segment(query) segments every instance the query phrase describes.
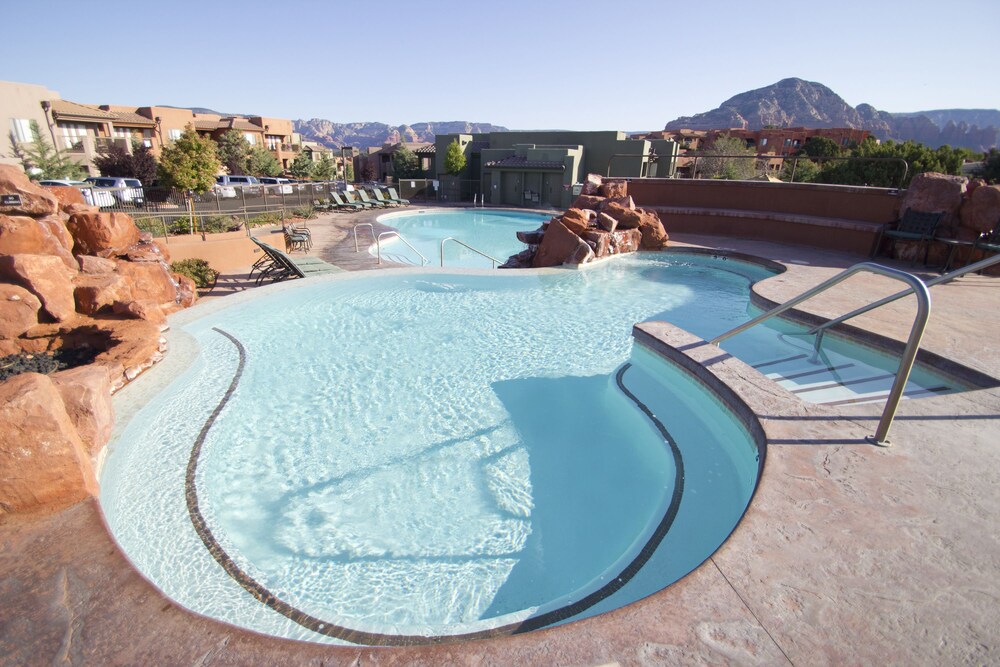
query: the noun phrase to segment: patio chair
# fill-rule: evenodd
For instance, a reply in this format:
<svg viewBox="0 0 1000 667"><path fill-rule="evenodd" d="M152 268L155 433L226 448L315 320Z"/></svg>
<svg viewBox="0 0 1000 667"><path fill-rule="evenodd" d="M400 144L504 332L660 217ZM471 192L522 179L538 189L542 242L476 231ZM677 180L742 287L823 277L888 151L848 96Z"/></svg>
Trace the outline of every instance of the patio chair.
<svg viewBox="0 0 1000 667"><path fill-rule="evenodd" d="M374 204L370 202L359 201L355 200L351 192L345 191L342 194L343 199L348 203L360 204L362 206L366 209L377 208Z"/></svg>
<svg viewBox="0 0 1000 667"><path fill-rule="evenodd" d="M920 212L908 208L898 222L890 229L888 224L882 228L874 245L871 257L874 258L878 252L881 242L884 237L890 238L894 244L890 248L890 256L897 240L915 241L924 245L924 255L923 264L927 264L930 245L944 216L944 212Z"/></svg>
<svg viewBox="0 0 1000 667"><path fill-rule="evenodd" d="M399 197L395 189L390 187L388 188L388 192L390 200L396 201L400 203L405 206L410 204L409 200Z"/></svg>
<svg viewBox="0 0 1000 667"><path fill-rule="evenodd" d="M366 191L363 189L359 189L357 192L360 199L362 203L367 203L374 207L379 208L385 208L389 206L388 202L376 201L369 198Z"/></svg>
<svg viewBox="0 0 1000 667"><path fill-rule="evenodd" d="M337 206L339 208L348 210L352 212L356 212L368 208L368 207L359 202L356 202L352 200L348 202L343 200L338 193L332 192L330 196Z"/></svg>
<svg viewBox="0 0 1000 667"><path fill-rule="evenodd" d="M372 191L376 200L388 206L392 206L394 207L403 205L402 201L400 200L390 198L387 192L384 196L382 190L378 188L373 188Z"/></svg>
<svg viewBox="0 0 1000 667"><path fill-rule="evenodd" d="M306 257L300 257L293 259L285 253L270 245L254 237L250 237L252 241L262 249L271 261L261 272L256 281L258 285L266 279L276 282L290 278L311 276L340 271L338 267L318 258Z"/></svg>
<svg viewBox="0 0 1000 667"><path fill-rule="evenodd" d="M305 233L301 233L288 226L284 226L283 229L286 251L302 250L307 253L311 247L311 237Z"/></svg>

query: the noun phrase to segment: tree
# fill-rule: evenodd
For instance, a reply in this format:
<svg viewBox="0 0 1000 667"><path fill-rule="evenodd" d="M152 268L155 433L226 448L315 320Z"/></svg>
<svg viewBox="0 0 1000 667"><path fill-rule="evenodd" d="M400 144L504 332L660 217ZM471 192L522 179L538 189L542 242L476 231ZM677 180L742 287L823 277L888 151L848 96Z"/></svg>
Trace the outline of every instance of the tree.
<svg viewBox="0 0 1000 667"><path fill-rule="evenodd" d="M291 164L289 170L292 176L298 179L308 179L314 176L317 166L308 155L304 153L300 153Z"/></svg>
<svg viewBox="0 0 1000 667"><path fill-rule="evenodd" d="M795 182L799 183L814 182L818 176L821 170L818 164L812 160L803 157L786 159L783 161L780 179L787 182Z"/></svg>
<svg viewBox="0 0 1000 667"><path fill-rule="evenodd" d="M444 159L444 164L445 172L451 175L456 176L460 175L466 167L466 157L457 139L453 139L451 143L447 147Z"/></svg>
<svg viewBox="0 0 1000 667"><path fill-rule="evenodd" d="M991 148L985 156L980 174L988 183L993 184L1000 183L1000 151L996 148Z"/></svg>
<svg viewBox="0 0 1000 667"><path fill-rule="evenodd" d="M362 159L361 164L361 177L362 181L375 181L377 178L377 171L373 159Z"/></svg>
<svg viewBox="0 0 1000 667"><path fill-rule="evenodd" d="M86 171L58 149L50 144L42 134L37 121L31 120L29 125L33 141L29 144L18 143L13 133L11 133L11 144L14 148L14 157L20 159L24 169L31 179L37 180L60 179L79 180L85 177Z"/></svg>
<svg viewBox="0 0 1000 667"><path fill-rule="evenodd" d="M972 153L966 149L954 149L946 145L933 150L922 144L911 141L898 143L888 140L880 144L874 138L870 137L850 151L849 157L870 159L865 160L839 161L824 168L818 178L818 182L849 185L865 185L890 188L906 187L915 174L933 171L946 174L959 175L965 160L971 157Z"/></svg>
<svg viewBox="0 0 1000 667"><path fill-rule="evenodd" d="M698 173L706 178L736 180L748 180L763 172L755 151L747 147L744 141L726 134L715 139L712 145L703 151L704 157L700 157L698 161Z"/></svg>
<svg viewBox="0 0 1000 667"><path fill-rule="evenodd" d="M399 148L393 155L393 172L396 179L418 178L422 176L422 172L419 159L416 154L403 144Z"/></svg>
<svg viewBox="0 0 1000 667"><path fill-rule="evenodd" d="M230 175L241 175L247 173L251 147L243 133L236 130L230 129L221 135L217 141L217 150L219 159Z"/></svg>
<svg viewBox="0 0 1000 667"><path fill-rule="evenodd" d="M166 187L203 193L212 188L215 183L215 176L222 168L216 152L216 143L210 139L200 137L190 124L178 139L170 145L163 148L158 171L159 181Z"/></svg>
<svg viewBox="0 0 1000 667"><path fill-rule="evenodd" d="M324 153L321 157L319 161L314 163L312 176L316 179L326 181L333 180L335 175L336 166L329 154Z"/></svg>
<svg viewBox="0 0 1000 667"><path fill-rule="evenodd" d="M251 148L248 161L248 171L250 175L257 176L265 176L272 177L281 175L283 170L276 157L266 148L260 145L256 145Z"/></svg>
<svg viewBox="0 0 1000 667"><path fill-rule="evenodd" d="M840 146L833 140L826 137L814 136L806 139L802 149L802 153L815 158L840 156L842 152Z"/></svg>
<svg viewBox="0 0 1000 667"><path fill-rule="evenodd" d="M137 140L133 139L131 153L116 142L94 158L93 162L103 176L112 176L138 179L145 184L150 184L157 176L157 163L149 148Z"/></svg>

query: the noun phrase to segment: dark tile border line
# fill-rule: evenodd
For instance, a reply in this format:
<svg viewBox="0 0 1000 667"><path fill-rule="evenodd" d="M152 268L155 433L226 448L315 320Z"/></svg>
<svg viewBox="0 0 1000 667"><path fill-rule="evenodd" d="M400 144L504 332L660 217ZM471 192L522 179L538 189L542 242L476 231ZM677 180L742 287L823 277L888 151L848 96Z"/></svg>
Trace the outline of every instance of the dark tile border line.
<svg viewBox="0 0 1000 667"><path fill-rule="evenodd" d="M257 600L296 623L316 633L356 644L376 646L403 646L450 643L520 634L571 618L617 592L645 565L669 530L679 509L684 483L684 471L681 453L672 436L647 406L625 387L622 377L632 364L625 363L616 373L616 382L621 391L651 420L671 450L675 463L675 484L670 504L654 532L636 557L613 579L596 591L576 602L522 621L481 631L454 635L394 635L361 631L330 623L310 615L279 598L241 569L217 541L200 511L195 479L201 451L210 430L237 388L246 365L246 349L238 339L220 328L213 327L214 331L230 340L239 352L239 364L228 389L199 432L191 452L185 476L185 496L189 514L195 530L209 552L226 573Z"/></svg>

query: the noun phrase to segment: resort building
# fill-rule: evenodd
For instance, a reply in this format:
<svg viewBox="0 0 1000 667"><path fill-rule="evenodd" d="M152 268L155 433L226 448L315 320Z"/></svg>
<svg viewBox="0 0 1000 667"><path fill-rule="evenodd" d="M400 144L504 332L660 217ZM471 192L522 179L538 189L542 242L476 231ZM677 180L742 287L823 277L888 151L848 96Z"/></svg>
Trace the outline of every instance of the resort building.
<svg viewBox="0 0 1000 667"><path fill-rule="evenodd" d="M15 146L10 143L31 143L30 121L37 121L44 139L66 152L91 175L99 174L93 162L94 158L112 145L118 145L131 153L133 140L141 141L158 159L163 147L178 139L188 126L193 126L199 134L216 140L228 130L240 131L251 146L260 145L266 147L286 171L302 150L301 137L293 131L292 120L259 116L228 116L196 113L191 110L161 106L91 105L61 99L58 93L37 85L0 81L0 121L8 130L0 141L0 162L20 166L20 160L15 157Z"/></svg>
<svg viewBox="0 0 1000 667"><path fill-rule="evenodd" d="M486 204L566 208L579 192L576 187L588 173L630 178L674 176L678 145L675 141L664 139L630 139L621 131L516 131L479 134L457 134L437 135L435 145L435 171L441 182L441 199L446 200L470 199L480 194ZM447 175L443 157L452 141L457 141L466 158L466 167L459 176Z"/></svg>

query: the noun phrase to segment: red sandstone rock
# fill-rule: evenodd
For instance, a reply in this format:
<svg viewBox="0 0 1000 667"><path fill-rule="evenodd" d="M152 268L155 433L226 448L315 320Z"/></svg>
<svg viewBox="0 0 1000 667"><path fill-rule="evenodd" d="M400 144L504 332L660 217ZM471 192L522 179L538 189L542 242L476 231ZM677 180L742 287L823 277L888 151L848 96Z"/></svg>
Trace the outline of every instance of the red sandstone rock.
<svg viewBox="0 0 1000 667"><path fill-rule="evenodd" d="M592 248L583 238L577 237L577 246L565 260L563 264L570 265L576 265L588 263L594 260L595 254Z"/></svg>
<svg viewBox="0 0 1000 667"><path fill-rule="evenodd" d="M6 206L0 206L0 214L15 215L43 216L56 213L58 209L58 201L52 193L30 181L22 170L12 165L0 165L0 193L20 196L21 204Z"/></svg>
<svg viewBox="0 0 1000 667"><path fill-rule="evenodd" d="M66 409L56 385L45 375L29 373L16 376L0 384L0 421L4 426L0 431L0 513L9 513L58 510L97 494L98 489L89 454Z"/></svg>
<svg viewBox="0 0 1000 667"><path fill-rule="evenodd" d="M596 258L607 257L610 253L610 245L611 237L608 231L601 229L595 230L588 230L583 237L591 246Z"/></svg>
<svg viewBox="0 0 1000 667"><path fill-rule="evenodd" d="M609 254L621 254L635 252L640 246L642 237L641 230L637 229L619 229L610 233L610 243Z"/></svg>
<svg viewBox="0 0 1000 667"><path fill-rule="evenodd" d="M572 202L571 207L581 209L589 209L598 210L604 199L603 197L581 194Z"/></svg>
<svg viewBox="0 0 1000 667"><path fill-rule="evenodd" d="M609 232L615 231L618 224L617 220L606 213L599 213L597 219L597 225L602 229Z"/></svg>
<svg viewBox="0 0 1000 667"><path fill-rule="evenodd" d="M76 257L81 272L88 274L101 274L114 272L117 266L115 260L89 255L80 255Z"/></svg>
<svg viewBox="0 0 1000 667"><path fill-rule="evenodd" d="M605 206L603 213L617 221L619 229L629 229L638 227L638 217L633 214L633 209L622 205L618 203L612 202Z"/></svg>
<svg viewBox="0 0 1000 667"><path fill-rule="evenodd" d="M134 224L131 217L124 213L76 213L71 216L67 226L75 241L75 253L105 256L122 253L139 242L139 230Z"/></svg>
<svg viewBox="0 0 1000 667"><path fill-rule="evenodd" d="M39 322L38 318L41 302L36 296L26 289L20 286L6 283L0 283L0 339L10 339L19 337Z"/></svg>
<svg viewBox="0 0 1000 667"><path fill-rule="evenodd" d="M159 305L150 301L120 301L113 304L113 313L131 318L144 320L156 324L161 324L166 321L166 317Z"/></svg>
<svg viewBox="0 0 1000 667"><path fill-rule="evenodd" d="M58 257L67 267L75 269L77 265L75 260L67 248L63 246L60 239L51 232L50 227L51 221L44 223L31 217L23 216L12 216L0 215L0 255L30 254L35 255L53 255Z"/></svg>
<svg viewBox="0 0 1000 667"><path fill-rule="evenodd" d="M60 244L67 252L71 254L75 244L73 239L66 226L66 222L69 218L63 214L47 216L37 218L38 223L42 225L57 239Z"/></svg>
<svg viewBox="0 0 1000 667"><path fill-rule="evenodd" d="M667 246L669 241L669 236L664 227L658 215L655 211L644 209L637 209L640 218L639 227L642 236L640 247L649 250L656 250Z"/></svg>
<svg viewBox="0 0 1000 667"><path fill-rule="evenodd" d="M0 277L24 287L40 299L45 311L57 321L62 321L72 316L75 312L74 289L71 279L74 274L58 257L51 255L20 254L0 256Z"/></svg>
<svg viewBox="0 0 1000 667"><path fill-rule="evenodd" d="M528 231L520 230L516 232L517 239L523 243L531 245L536 245L540 243L545 232L541 229Z"/></svg>
<svg viewBox="0 0 1000 667"><path fill-rule="evenodd" d="M88 365L61 371L50 376L61 396L66 410L88 452L93 457L109 442L114 423L114 411L111 398L111 384L106 369L93 365Z"/></svg>
<svg viewBox="0 0 1000 667"><path fill-rule="evenodd" d="M125 277L117 273L106 273L102 274L79 274L74 281L74 295L77 311L87 315L93 315L104 310L111 310L117 302L127 302L132 300L132 293L128 282Z"/></svg>
<svg viewBox="0 0 1000 667"><path fill-rule="evenodd" d="M614 205L629 209L635 209L635 205L631 196L619 198L608 198L603 201L599 208L600 212L607 212L609 207Z"/></svg>
<svg viewBox="0 0 1000 667"><path fill-rule="evenodd" d="M968 197L961 209L961 220L963 225L977 232L991 231L1000 219L1000 185L987 186L983 185L975 189Z"/></svg>
<svg viewBox="0 0 1000 667"><path fill-rule="evenodd" d="M903 197L900 210L902 212L909 208L916 211L931 212L946 212L945 223L956 219L967 184L967 178L959 176L953 176L932 172L925 172L914 176Z"/></svg>
<svg viewBox="0 0 1000 667"><path fill-rule="evenodd" d="M75 204L87 204L80 189L72 186L41 186L47 191L53 195L57 199L59 208L62 209L67 206Z"/></svg>
<svg viewBox="0 0 1000 667"><path fill-rule="evenodd" d="M100 213L100 209L97 207L84 204L78 204L75 203L62 206L60 210L67 218L67 222L72 215L79 214L96 214Z"/></svg>
<svg viewBox="0 0 1000 667"><path fill-rule="evenodd" d="M580 235L589 228L589 217L580 209L574 208L570 208L561 216L561 221L564 226L575 234Z"/></svg>
<svg viewBox="0 0 1000 667"><path fill-rule="evenodd" d="M607 198L623 198L627 196L627 182L622 180L609 180L605 179L602 183L599 191L601 195Z"/></svg>
<svg viewBox="0 0 1000 667"><path fill-rule="evenodd" d="M177 297L177 290L170 273L163 264L150 262L137 263L118 261L117 266L117 272L126 278L131 287L131 291L133 300L151 301L158 304L175 304Z"/></svg>
<svg viewBox="0 0 1000 667"><path fill-rule="evenodd" d="M176 284L176 296L175 300L178 308L186 308L191 306L197 301L198 297L197 286L192 278L176 273L171 274Z"/></svg>
<svg viewBox="0 0 1000 667"><path fill-rule="evenodd" d="M532 262L532 268L559 266L578 249L578 243L581 239L558 220L554 220L550 224Z"/></svg>
<svg viewBox="0 0 1000 667"><path fill-rule="evenodd" d="M602 182L602 178L600 175L591 173L586 176L584 180L581 192L582 195L596 195L599 191Z"/></svg>
<svg viewBox="0 0 1000 667"><path fill-rule="evenodd" d="M127 260L133 262L168 262L166 254L160 246L151 242L141 242L140 242L126 249L122 255Z"/></svg>

